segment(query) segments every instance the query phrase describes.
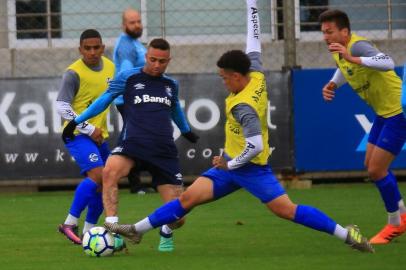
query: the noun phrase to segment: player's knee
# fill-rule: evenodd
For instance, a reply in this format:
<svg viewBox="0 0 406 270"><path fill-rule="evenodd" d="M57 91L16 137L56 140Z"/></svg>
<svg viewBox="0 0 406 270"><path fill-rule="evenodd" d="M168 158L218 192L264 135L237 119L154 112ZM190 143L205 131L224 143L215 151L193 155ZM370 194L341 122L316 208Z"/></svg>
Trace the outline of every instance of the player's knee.
<svg viewBox="0 0 406 270"><path fill-rule="evenodd" d="M98 184L101 184L102 182L102 174L101 172L98 174L89 174L88 172L87 177L91 179Z"/></svg>
<svg viewBox="0 0 406 270"><path fill-rule="evenodd" d="M277 205L273 205L270 207L269 208L273 213L279 217L284 219L293 220L295 216L297 205L293 203L289 202L291 203L279 204Z"/></svg>
<svg viewBox="0 0 406 270"><path fill-rule="evenodd" d="M279 217L285 219L289 220L293 220L295 215L295 211L293 209L289 208L285 208L281 209L277 209L273 210L273 213Z"/></svg>
<svg viewBox="0 0 406 270"><path fill-rule="evenodd" d="M367 168L369 178L374 181L381 179L387 175L387 170L384 170L378 166L375 166L369 165Z"/></svg>
<svg viewBox="0 0 406 270"><path fill-rule="evenodd" d="M101 184L102 182L102 172L103 168L101 167L96 167L98 168L94 168L86 172L86 176L98 184Z"/></svg>
<svg viewBox="0 0 406 270"><path fill-rule="evenodd" d="M103 185L108 184L119 180L116 179L118 178L118 174L117 170L114 169L110 167L105 167L102 173Z"/></svg>
<svg viewBox="0 0 406 270"><path fill-rule="evenodd" d="M197 203L197 201L195 197L191 194L187 192L185 192L180 195L179 200L183 208L187 210L191 210Z"/></svg>

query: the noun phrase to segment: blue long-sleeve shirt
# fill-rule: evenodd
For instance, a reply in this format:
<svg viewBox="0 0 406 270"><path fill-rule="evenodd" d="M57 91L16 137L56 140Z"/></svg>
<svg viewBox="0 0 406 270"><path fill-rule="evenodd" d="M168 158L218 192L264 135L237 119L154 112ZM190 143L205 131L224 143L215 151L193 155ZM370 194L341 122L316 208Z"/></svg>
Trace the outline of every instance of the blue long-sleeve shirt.
<svg viewBox="0 0 406 270"><path fill-rule="evenodd" d="M142 71L142 68L133 68L133 69L122 71L110 83L106 92L95 101L80 115L75 120L76 123L80 123L104 111L113 100L119 95L123 95L124 99L124 108L125 120L123 134L123 140L150 141L168 143L173 143L173 128L171 120L173 120L182 133L190 132L190 128L187 122L178 98L178 85L177 81L165 75L158 77L151 76Z"/></svg>

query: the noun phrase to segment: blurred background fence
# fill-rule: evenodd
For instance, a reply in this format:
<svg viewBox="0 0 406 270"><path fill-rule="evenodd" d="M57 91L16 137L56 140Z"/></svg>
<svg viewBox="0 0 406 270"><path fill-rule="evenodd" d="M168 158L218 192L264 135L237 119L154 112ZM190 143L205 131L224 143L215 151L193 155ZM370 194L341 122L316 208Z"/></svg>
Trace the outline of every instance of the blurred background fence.
<svg viewBox="0 0 406 270"><path fill-rule="evenodd" d="M77 58L78 37L85 28L96 28L102 33L107 49L106 54L110 57L114 42L121 31L121 12L129 6L141 10L144 27L142 41L146 43L154 37L166 37L173 45L173 63L169 68L169 73L200 73L215 72L215 61L221 53L228 49L243 48L245 32L245 5L243 0L63 0L0 0L0 78L59 76L70 62ZM264 49L264 65L267 70L280 70L299 66L303 68L330 67L334 65L323 41L317 21L318 15L327 8L340 8L349 14L353 31L374 41L378 48L393 56L398 66L406 60L406 0L259 0Z"/></svg>

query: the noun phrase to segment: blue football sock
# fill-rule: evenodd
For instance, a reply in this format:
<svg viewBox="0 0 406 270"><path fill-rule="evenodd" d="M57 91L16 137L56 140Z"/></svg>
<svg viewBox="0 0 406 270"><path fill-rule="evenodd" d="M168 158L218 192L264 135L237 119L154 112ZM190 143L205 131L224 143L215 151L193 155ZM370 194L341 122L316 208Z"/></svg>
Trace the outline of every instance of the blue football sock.
<svg viewBox="0 0 406 270"><path fill-rule="evenodd" d="M296 223L301 224L305 226L316 230L325 232L330 234L334 234L335 226L336 228L337 223L325 214L319 210L313 207L309 206L302 205L298 205L297 207L295 216L293 221Z"/></svg>
<svg viewBox="0 0 406 270"><path fill-rule="evenodd" d="M394 183L396 187L395 190L394 198L398 203L401 199L402 201L402 196L399 189L396 177L392 172L392 171L389 170L388 173L391 176L389 176Z"/></svg>
<svg viewBox="0 0 406 270"><path fill-rule="evenodd" d="M93 224L97 224L98 220L100 216L103 212L103 208L102 193L100 192L96 192L96 193L90 200L88 204L88 209L86 218L86 222Z"/></svg>
<svg viewBox="0 0 406 270"><path fill-rule="evenodd" d="M79 218L82 212L87 206L91 198L95 195L98 185L93 181L89 178L85 178L77 187L75 192L73 201L70 210L70 214L78 218Z"/></svg>
<svg viewBox="0 0 406 270"><path fill-rule="evenodd" d="M182 207L182 206L178 198L174 200L169 202L165 204L159 208L155 210L152 214L148 216L150 222L153 227L155 228L159 227L163 225L172 223L181 218L188 213L188 211Z"/></svg>
<svg viewBox="0 0 406 270"><path fill-rule="evenodd" d="M384 202L387 212L390 213L396 212L399 208L398 203L400 199L400 194L394 175L389 172L388 175L381 179L377 181L375 181L375 184L379 191Z"/></svg>

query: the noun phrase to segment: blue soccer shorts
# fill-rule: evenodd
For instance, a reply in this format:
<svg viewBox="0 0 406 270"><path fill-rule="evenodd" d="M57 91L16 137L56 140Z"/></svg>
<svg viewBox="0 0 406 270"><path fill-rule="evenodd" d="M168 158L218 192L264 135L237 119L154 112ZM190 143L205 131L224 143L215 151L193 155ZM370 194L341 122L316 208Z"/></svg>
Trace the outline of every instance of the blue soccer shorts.
<svg viewBox="0 0 406 270"><path fill-rule="evenodd" d="M400 114L387 118L380 116L376 116L368 138L368 142L381 148L391 153L396 156L400 153L406 140L406 120L404 114L400 112Z"/></svg>
<svg viewBox="0 0 406 270"><path fill-rule="evenodd" d="M81 170L81 175L86 175L86 173L92 169L99 167L103 167L110 153L108 145L106 142L102 143L99 147L89 136L85 135L77 135L74 140L72 140L65 144L66 147L79 166Z"/></svg>
<svg viewBox="0 0 406 270"><path fill-rule="evenodd" d="M122 140L120 144L112 150L112 155L123 155L133 160L135 164L135 169L138 171L148 171L152 177L152 185L157 186L166 184L177 185L183 185L182 175L180 172L179 160L177 156L177 150L174 143L166 144L151 143L141 142L141 140Z"/></svg>
<svg viewBox="0 0 406 270"><path fill-rule="evenodd" d="M284 189L273 173L269 165L258 165L250 163L239 168L232 170L225 170L214 168L212 168L202 174L202 176L209 178L213 181L213 187L214 199L218 199L227 195L241 188L243 188L259 199L263 203L267 203L286 193Z"/></svg>

